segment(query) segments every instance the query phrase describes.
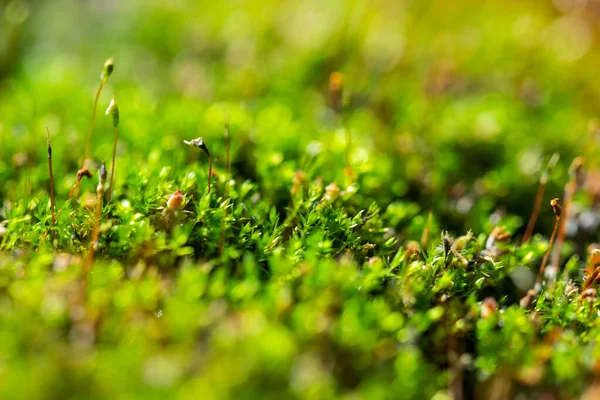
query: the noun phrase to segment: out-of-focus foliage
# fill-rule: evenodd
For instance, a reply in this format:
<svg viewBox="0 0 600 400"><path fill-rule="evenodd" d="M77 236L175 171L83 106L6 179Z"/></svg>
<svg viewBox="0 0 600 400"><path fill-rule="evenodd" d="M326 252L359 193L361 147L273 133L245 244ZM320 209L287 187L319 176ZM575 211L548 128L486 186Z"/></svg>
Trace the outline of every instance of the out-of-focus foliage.
<svg viewBox="0 0 600 400"><path fill-rule="evenodd" d="M598 306L591 271L584 273L590 251L599 240L598 125L594 121L600 106L599 60L600 6L595 0L515 1L361 1L144 1L0 0L0 398L153 399L222 398L407 398L535 398L552 393L557 398L594 397L600 371ZM97 171L66 201L81 165L103 62L114 55L115 67L100 96L91 149L93 159L111 164L114 120L103 113L113 95L119 104L120 116L113 201L103 203L97 248L89 279L85 267L95 221ZM569 180L577 189L563 216L566 236L557 280L545 279L523 308L519 303L533 287L555 222L549 199L562 196ZM521 244L543 171L554 152L561 156L547 183L533 239ZM52 143L58 219L52 226L46 142L46 126ZM215 171L211 193L207 193L207 155L182 143L200 136L210 150ZM227 176L224 128L230 122L232 179ZM167 206L167 199L180 188L184 196L181 208ZM583 156L582 169L569 175L569 165L576 156Z"/></svg>

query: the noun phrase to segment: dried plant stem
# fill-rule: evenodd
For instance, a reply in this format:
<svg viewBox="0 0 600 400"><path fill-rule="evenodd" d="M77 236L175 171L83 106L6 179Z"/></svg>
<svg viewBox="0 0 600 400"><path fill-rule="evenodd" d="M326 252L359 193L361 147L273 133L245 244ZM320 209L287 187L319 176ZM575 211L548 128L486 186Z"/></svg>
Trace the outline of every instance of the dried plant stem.
<svg viewBox="0 0 600 400"><path fill-rule="evenodd" d="M85 165L85 161L89 158L91 142L96 119L97 108L100 95L107 79L102 79L101 81L95 97L92 113L92 116L85 148L84 159L82 165L83 168Z"/></svg>
<svg viewBox="0 0 600 400"><path fill-rule="evenodd" d="M530 239L533 233L539 214L543 197L549 176L558 161L559 156L555 153L550 160L546 169L540 178L538 189L535 200L534 204L534 208L531 215L524 235L522 240L522 244L527 243Z"/></svg>
<svg viewBox="0 0 600 400"><path fill-rule="evenodd" d="M600 274L600 268L597 268L597 265L596 268L594 270L586 280L582 290L582 292L589 288L598 277Z"/></svg>
<svg viewBox="0 0 600 400"><path fill-rule="evenodd" d="M104 191L99 191L98 189L97 194L97 200L94 226L92 234L92 239L89 252L88 251L88 256L86 264L86 274L90 270L93 260L95 249L96 249L99 236L99 226L102 207L102 202L104 194Z"/></svg>
<svg viewBox="0 0 600 400"><path fill-rule="evenodd" d="M574 181L570 181L565 187L565 192L563 200L563 217L561 222L559 226L557 238L556 245L552 254L552 259L550 265L554 272L554 278L555 280L558 273L558 269L560 264L560 253L565 240L566 232L566 226L568 222L570 209L570 204L572 200L574 193L576 189L576 185Z"/></svg>
<svg viewBox="0 0 600 400"><path fill-rule="evenodd" d="M92 234L92 238L85 266L85 272L84 287L86 289L93 261L95 251L98 244L99 234L99 228L101 216L103 199L105 192L106 169L104 163L99 170L99 181L96 192L97 192L97 197L95 219Z"/></svg>
<svg viewBox="0 0 600 400"><path fill-rule="evenodd" d="M540 287L546 265L548 261L560 222L561 216L561 208L558 203L558 199L554 198L551 202L553 208L555 213L555 222L552 234L549 242L548 247L543 258L542 262L536 281L535 289L538 290Z"/></svg>
<svg viewBox="0 0 600 400"><path fill-rule="evenodd" d="M531 215L524 235L522 240L522 244L527 243L532 235L536 222L538 218L545 189L546 184L540 182L536 196L533 210Z"/></svg>
<svg viewBox="0 0 600 400"><path fill-rule="evenodd" d="M50 197L51 207L52 221L50 230L54 226L56 222L55 207L55 190L53 170L52 157L52 150L49 131L46 126L47 136L47 143L48 161L50 184ZM52 240L55 241L56 237L56 233L57 232L53 231L53 236Z"/></svg>
<svg viewBox="0 0 600 400"><path fill-rule="evenodd" d="M565 240L567 223L569 218L570 206L577 189L577 174L579 169L583 164L583 157L578 157L573 160L569 169L570 180L565 186L563 202L563 217L558 232L556 245L552 255L551 268L553 268L554 274L554 279L558 275L558 271L560 263L560 253Z"/></svg>
<svg viewBox="0 0 600 400"><path fill-rule="evenodd" d="M229 193L230 169L230 139L229 122L227 116L226 118L224 134L225 138L226 156L226 172L225 181L224 196L224 200L228 200L229 196L228 191ZM224 249L225 235L225 222L227 215L227 205L224 211L224 215L221 222L220 238L219 243L219 247L218 251L219 257L221 257Z"/></svg>
<svg viewBox="0 0 600 400"><path fill-rule="evenodd" d="M71 189L66 200L66 202L69 202L73 196L73 195L75 191L78 187L81 181L81 179L82 178L78 177L75 183Z"/></svg>
<svg viewBox="0 0 600 400"><path fill-rule="evenodd" d="M92 178L92 174L85 168L83 168L78 171L76 181L69 193L69 194L65 202L65 204L69 203L75 191L78 187L83 177L85 177ZM57 213L51 226L47 232L46 233L44 237L45 238L47 237L50 231L54 226L58 218L61 214L63 209L61 209Z"/></svg>
<svg viewBox="0 0 600 400"><path fill-rule="evenodd" d="M118 127L114 127L115 138L114 143L112 158L111 175L109 187L108 200L109 204L110 203L112 199L113 189L114 176L115 166L116 153L117 149L118 137Z"/></svg>

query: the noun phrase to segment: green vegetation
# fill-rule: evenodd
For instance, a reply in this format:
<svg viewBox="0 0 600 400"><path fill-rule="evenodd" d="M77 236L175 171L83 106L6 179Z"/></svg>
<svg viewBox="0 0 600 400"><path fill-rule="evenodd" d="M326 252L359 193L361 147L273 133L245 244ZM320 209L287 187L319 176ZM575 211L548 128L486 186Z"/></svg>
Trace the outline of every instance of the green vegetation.
<svg viewBox="0 0 600 400"><path fill-rule="evenodd" d="M600 390L600 301L595 294L600 278L600 199L597 116L600 105L598 18L593 1L373 1L257 0L245 2L13 0L0 4L0 342L0 399L182 399L211 398L480 399L597 397Z"/></svg>

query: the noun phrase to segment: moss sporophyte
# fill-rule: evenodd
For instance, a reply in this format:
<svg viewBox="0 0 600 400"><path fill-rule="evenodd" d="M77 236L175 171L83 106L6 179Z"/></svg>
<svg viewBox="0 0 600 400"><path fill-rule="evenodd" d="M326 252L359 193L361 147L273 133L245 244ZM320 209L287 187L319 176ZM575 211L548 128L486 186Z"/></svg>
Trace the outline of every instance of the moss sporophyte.
<svg viewBox="0 0 600 400"><path fill-rule="evenodd" d="M200 149L207 155L209 163L208 179L207 186L207 193L210 193L211 189L212 169L212 160L211 155L206 145L201 137L188 141L184 140L184 143L192 147L195 147Z"/></svg>

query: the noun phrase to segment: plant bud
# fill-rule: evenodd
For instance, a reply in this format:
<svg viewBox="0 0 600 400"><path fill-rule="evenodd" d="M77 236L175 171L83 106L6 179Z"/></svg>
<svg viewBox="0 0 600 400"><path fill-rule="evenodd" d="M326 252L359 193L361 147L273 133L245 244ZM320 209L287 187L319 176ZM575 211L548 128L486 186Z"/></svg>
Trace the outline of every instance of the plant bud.
<svg viewBox="0 0 600 400"><path fill-rule="evenodd" d="M109 78L112 73L114 69L114 57L110 57L104 64L103 69L101 76L101 80L105 81Z"/></svg>
<svg viewBox="0 0 600 400"><path fill-rule="evenodd" d="M119 123L119 110L116 102L114 97L113 97L106 110L106 115L107 115L111 114L113 119L113 125L115 128L118 127Z"/></svg>
<svg viewBox="0 0 600 400"><path fill-rule="evenodd" d="M93 175L86 167L82 168L77 172L77 181L79 181L84 177L90 179L94 176Z"/></svg>
<svg viewBox="0 0 600 400"><path fill-rule="evenodd" d="M184 140L184 143L190 146L195 147L196 147L202 150L206 153L208 157L210 157L210 153L206 145L203 141L203 140L202 136L198 138L191 140L193 141L188 141Z"/></svg>
<svg viewBox="0 0 600 400"><path fill-rule="evenodd" d="M103 185L106 181L107 177L107 172L106 167L104 162L102 162L102 164L99 169L99 175L100 181Z"/></svg>
<svg viewBox="0 0 600 400"><path fill-rule="evenodd" d="M195 147L199 147L203 146L203 139L204 138L200 137L190 141L184 140L184 143L190 146Z"/></svg>
<svg viewBox="0 0 600 400"><path fill-rule="evenodd" d="M557 218L560 218L562 209L559 203L559 198L554 198L550 203L553 209L554 213Z"/></svg>

